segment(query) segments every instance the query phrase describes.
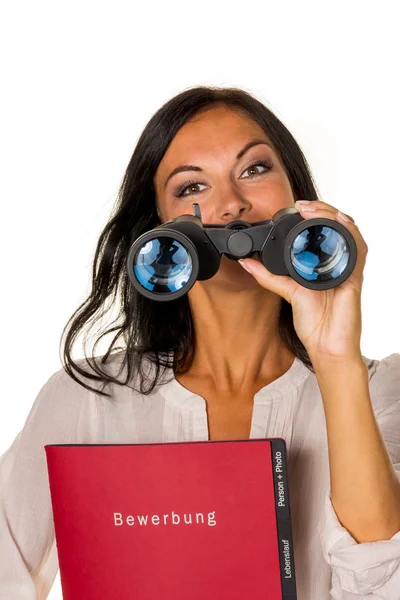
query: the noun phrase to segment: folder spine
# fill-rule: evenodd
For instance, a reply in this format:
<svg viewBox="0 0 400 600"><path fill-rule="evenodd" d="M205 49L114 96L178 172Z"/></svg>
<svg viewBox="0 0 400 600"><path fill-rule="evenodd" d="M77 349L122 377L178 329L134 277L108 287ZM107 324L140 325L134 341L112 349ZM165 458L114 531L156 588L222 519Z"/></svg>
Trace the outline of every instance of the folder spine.
<svg viewBox="0 0 400 600"><path fill-rule="evenodd" d="M276 520L277 524L278 545L282 592L282 600L294 600L297 598L296 587L294 557L289 495L289 490L287 476L287 462L286 443L284 439L280 438L273 438L271 441L271 454L275 499Z"/></svg>

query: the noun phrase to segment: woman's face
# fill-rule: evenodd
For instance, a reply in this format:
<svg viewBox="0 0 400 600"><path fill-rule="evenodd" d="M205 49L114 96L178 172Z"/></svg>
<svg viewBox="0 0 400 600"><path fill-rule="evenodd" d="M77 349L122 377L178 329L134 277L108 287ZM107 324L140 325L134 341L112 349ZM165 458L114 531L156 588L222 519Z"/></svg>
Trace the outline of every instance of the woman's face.
<svg viewBox="0 0 400 600"><path fill-rule="evenodd" d="M173 139L157 169L154 180L158 214L161 223L183 214L194 214L192 203L196 202L200 206L203 223L224 225L233 220L242 219L251 222L269 219L281 208L294 206L295 201L289 181L277 153L261 127L250 118L224 106L218 106L198 115L181 127ZM244 147L255 140L266 143L253 145L244 152ZM185 168L171 176L172 172L183 165Z"/></svg>
<svg viewBox="0 0 400 600"><path fill-rule="evenodd" d="M270 145L270 141L260 126L250 118L224 106L214 107L195 117L181 128L173 139L157 169L154 180L157 207L160 224L183 214L194 214L192 203L199 203L203 224L227 224L233 220L241 219L250 222L270 219L281 208L294 206L294 199L289 181L277 154ZM196 282L189 294L191 298L199 287L210 289L220 288L225 292L240 292L245 289L254 289L258 294L262 290L256 280L234 261L223 255L218 273L209 280ZM245 147L256 140L266 142L252 146L245 151ZM184 170L171 176L171 172L183 166Z"/></svg>

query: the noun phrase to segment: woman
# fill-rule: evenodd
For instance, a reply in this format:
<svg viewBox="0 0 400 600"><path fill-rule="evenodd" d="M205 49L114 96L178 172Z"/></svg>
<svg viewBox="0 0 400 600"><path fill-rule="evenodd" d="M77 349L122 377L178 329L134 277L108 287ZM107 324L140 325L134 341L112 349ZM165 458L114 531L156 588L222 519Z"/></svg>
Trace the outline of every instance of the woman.
<svg viewBox="0 0 400 600"><path fill-rule="evenodd" d="M286 440L298 599L311 600L363 597L400 598L400 353L378 360L361 355L361 293L367 246L354 220L340 214L337 208L319 200L303 153L289 131L263 104L243 90L200 87L184 91L162 106L145 127L128 166L114 213L100 236L94 261L92 294L72 316L64 331L63 367L41 389L24 426L7 452L1 457L2 513L0 544L0 600L46 598L58 570L43 445L55 443L130 443L282 437ZM359 254L354 272L340 287L325 291L308 290L287 276L273 276L254 258L244 259L242 265L223 257L218 273L209 280L196 282L188 294L172 302L159 304L137 294L130 284L125 265L130 245L139 235L180 214L193 214L192 202L199 203L204 223L226 224L237 218L251 222L268 219L282 207L295 207L305 219L321 216L342 223L353 234ZM121 322L101 334L117 332L102 360L72 361L71 348L79 333L103 316L107 298L109 308L118 304ZM115 345L121 334L125 344Z"/></svg>

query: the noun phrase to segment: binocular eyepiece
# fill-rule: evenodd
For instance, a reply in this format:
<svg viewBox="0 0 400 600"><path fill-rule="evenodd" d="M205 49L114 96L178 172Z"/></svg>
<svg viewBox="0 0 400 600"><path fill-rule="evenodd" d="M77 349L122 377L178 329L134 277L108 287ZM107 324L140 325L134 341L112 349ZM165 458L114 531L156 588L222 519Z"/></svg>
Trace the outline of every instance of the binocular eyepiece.
<svg viewBox="0 0 400 600"><path fill-rule="evenodd" d="M336 221L325 218L304 219L295 208L282 208L269 220L252 223L242 220L235 220L225 225L202 224L200 205L193 203L194 215L181 215L143 234L134 241L129 251L126 266L132 284L139 293L153 300L168 301L176 299L187 293L197 280L208 280L217 273L223 254L232 260L250 257L255 253L270 272L277 275L288 275L304 287L317 290L324 290L337 287L349 277L355 266L357 258L356 244L353 237L345 227Z"/></svg>

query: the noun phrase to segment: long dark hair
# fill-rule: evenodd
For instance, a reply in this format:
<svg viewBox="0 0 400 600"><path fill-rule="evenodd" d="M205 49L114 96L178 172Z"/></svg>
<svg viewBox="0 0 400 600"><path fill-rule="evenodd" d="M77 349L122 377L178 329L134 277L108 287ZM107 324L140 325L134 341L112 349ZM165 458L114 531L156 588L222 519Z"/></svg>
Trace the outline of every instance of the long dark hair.
<svg viewBox="0 0 400 600"><path fill-rule="evenodd" d="M319 198L306 158L292 135L279 119L260 101L243 89L201 86L188 89L169 100L153 115L140 136L123 178L111 216L100 236L96 249L93 264L91 293L72 315L63 330L60 342L60 353L64 334L65 340L61 358L64 370L77 382L88 389L110 398L110 394L90 386L76 377L72 369L87 379L100 382L102 388L110 382L127 386L135 372L140 386L139 393L150 394L167 368L173 368L173 373L184 372L190 367L194 352L194 329L187 295L170 302L160 304L137 293L131 284L126 269L126 261L129 249L134 240L143 233L157 226L158 220L153 179L159 164L172 140L180 128L195 115L216 105L224 105L232 109L243 112L259 124L273 144L286 171L295 199L315 200ZM71 356L72 347L78 335L88 325L85 342L91 329L113 305L118 308L118 317L98 336L89 358L84 348L85 360L92 372L82 369L82 360L75 362ZM279 333L286 346L313 372L312 363L294 328L291 304L282 299L279 321ZM122 381L104 367L113 360L117 351L122 359L121 368L127 367L126 379ZM115 333L106 353L100 357L93 356L96 346L102 338L111 333ZM151 377L146 376L143 360L151 365ZM114 346L122 335L123 346ZM146 390L144 382L150 383Z"/></svg>

